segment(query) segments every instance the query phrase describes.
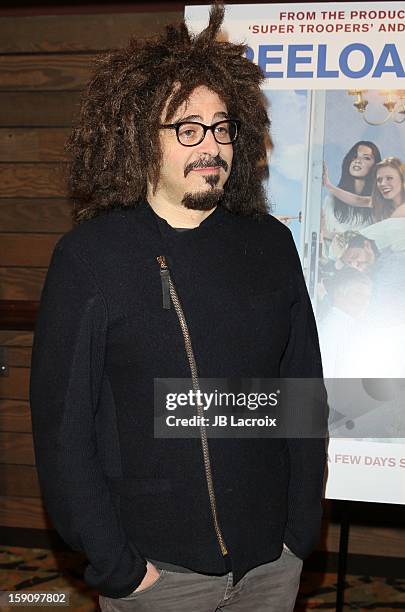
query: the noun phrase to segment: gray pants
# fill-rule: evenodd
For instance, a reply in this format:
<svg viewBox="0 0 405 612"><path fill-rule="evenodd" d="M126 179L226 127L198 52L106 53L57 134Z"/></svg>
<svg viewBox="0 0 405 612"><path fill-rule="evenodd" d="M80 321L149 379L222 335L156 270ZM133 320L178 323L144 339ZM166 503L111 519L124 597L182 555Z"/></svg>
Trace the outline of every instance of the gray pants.
<svg viewBox="0 0 405 612"><path fill-rule="evenodd" d="M284 549L282 555L275 561L251 569L233 588L232 583L232 573L221 576L207 576L202 574L173 572L161 569L159 578L149 587L117 599L99 596L99 604L102 612L261 612L289 612L293 610L299 586L300 576L303 562L290 551Z"/></svg>

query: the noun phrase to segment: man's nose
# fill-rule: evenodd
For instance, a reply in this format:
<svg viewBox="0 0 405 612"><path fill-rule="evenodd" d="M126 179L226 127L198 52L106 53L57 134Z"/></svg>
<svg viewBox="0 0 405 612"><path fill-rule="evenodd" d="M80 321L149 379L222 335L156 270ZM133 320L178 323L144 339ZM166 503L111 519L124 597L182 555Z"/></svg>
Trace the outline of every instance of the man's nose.
<svg viewBox="0 0 405 612"><path fill-rule="evenodd" d="M212 132L212 130L207 130L204 140L198 145L199 150L203 153L208 153L213 156L217 155L219 152L219 145L216 141Z"/></svg>

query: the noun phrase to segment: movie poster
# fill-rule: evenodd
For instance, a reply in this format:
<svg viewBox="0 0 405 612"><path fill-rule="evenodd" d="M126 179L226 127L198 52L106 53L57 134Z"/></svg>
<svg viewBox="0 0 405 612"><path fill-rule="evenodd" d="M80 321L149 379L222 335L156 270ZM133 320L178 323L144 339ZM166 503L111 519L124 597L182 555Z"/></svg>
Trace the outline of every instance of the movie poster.
<svg viewBox="0 0 405 612"><path fill-rule="evenodd" d="M267 192L273 215L290 228L296 242L317 320L330 410L329 473L326 494L330 498L405 504L405 2L227 5L223 30L230 41L247 44L247 57L261 66L266 78L263 90L268 101L274 147L271 153ZM186 6L186 17L191 28L197 33L207 24L209 6Z"/></svg>

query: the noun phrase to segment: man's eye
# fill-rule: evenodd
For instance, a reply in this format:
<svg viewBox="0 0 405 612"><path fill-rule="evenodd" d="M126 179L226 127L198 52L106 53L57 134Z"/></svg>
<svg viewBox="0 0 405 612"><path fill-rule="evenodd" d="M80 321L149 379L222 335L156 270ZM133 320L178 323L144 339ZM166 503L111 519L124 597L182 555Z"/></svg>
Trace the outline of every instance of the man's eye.
<svg viewBox="0 0 405 612"><path fill-rule="evenodd" d="M191 127L184 127L179 130L179 134L184 137L189 138L193 137L196 133L196 129Z"/></svg>
<svg viewBox="0 0 405 612"><path fill-rule="evenodd" d="M227 127L223 126L219 126L216 128L216 132L221 135L224 135L229 133L229 129Z"/></svg>

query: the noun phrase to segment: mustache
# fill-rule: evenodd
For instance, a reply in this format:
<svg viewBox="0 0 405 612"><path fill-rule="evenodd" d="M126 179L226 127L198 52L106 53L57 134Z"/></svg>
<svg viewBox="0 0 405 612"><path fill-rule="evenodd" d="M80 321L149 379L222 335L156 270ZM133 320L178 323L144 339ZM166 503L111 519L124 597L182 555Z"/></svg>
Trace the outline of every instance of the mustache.
<svg viewBox="0 0 405 612"><path fill-rule="evenodd" d="M200 159L190 163L185 167L184 174L184 178L188 175L190 171L197 168L218 167L222 167L226 172L228 169L228 163L220 157L220 155L215 156L209 159Z"/></svg>

